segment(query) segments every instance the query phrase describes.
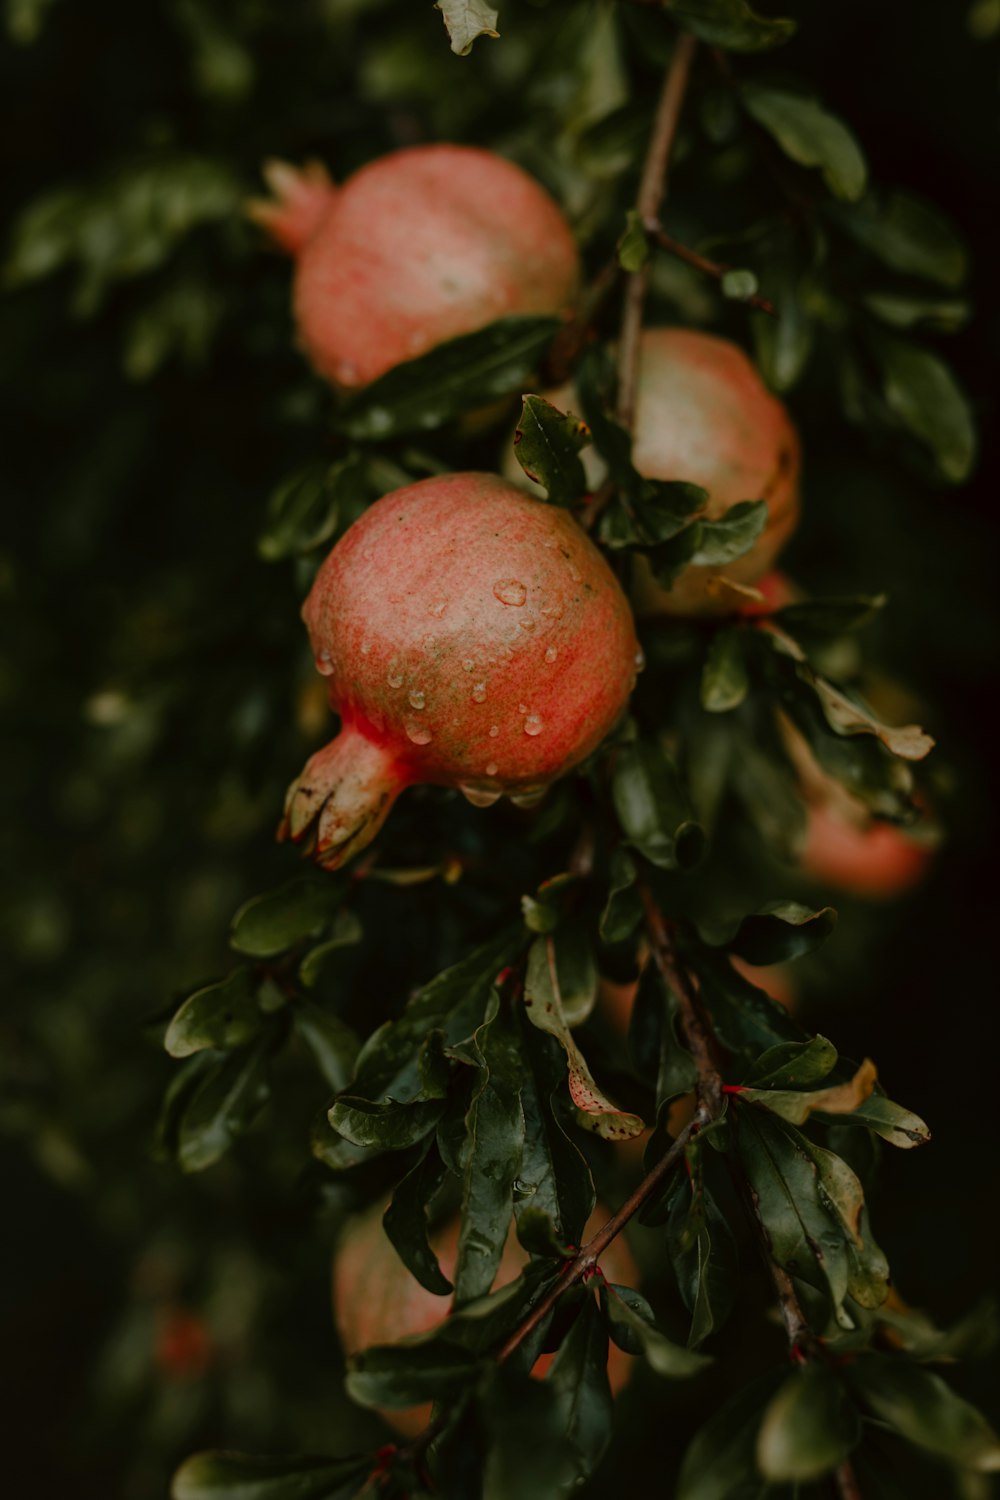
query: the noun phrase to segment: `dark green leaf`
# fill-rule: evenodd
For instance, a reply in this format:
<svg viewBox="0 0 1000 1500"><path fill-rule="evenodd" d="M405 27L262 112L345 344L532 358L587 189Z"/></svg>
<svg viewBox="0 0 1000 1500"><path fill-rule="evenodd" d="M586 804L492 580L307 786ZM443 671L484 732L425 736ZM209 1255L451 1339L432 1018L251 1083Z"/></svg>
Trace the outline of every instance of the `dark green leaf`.
<svg viewBox="0 0 1000 1500"><path fill-rule="evenodd" d="M750 683L743 646L743 632L737 628L721 629L712 637L701 678L700 697L702 705L707 711L715 713L726 712L738 707L745 699Z"/></svg>
<svg viewBox="0 0 1000 1500"><path fill-rule="evenodd" d="M373 1102L364 1098L346 1094L340 1096L329 1111L329 1121L334 1130L355 1146L376 1147L382 1150L401 1150L417 1144L433 1131L444 1113L445 1105L441 1099Z"/></svg>
<svg viewBox="0 0 1000 1500"><path fill-rule="evenodd" d="M560 325L558 319L537 317L511 317L437 346L425 355L395 367L349 401L340 414L339 427L350 436L358 440L385 439L408 432L433 429L472 408L523 388Z"/></svg>
<svg viewBox="0 0 1000 1500"><path fill-rule="evenodd" d="M341 1020L310 1000L304 999L296 1002L292 1012L296 1029L316 1059L324 1078L332 1090L338 1092L346 1088L352 1074L361 1043L355 1032Z"/></svg>
<svg viewBox="0 0 1000 1500"><path fill-rule="evenodd" d="M774 614L775 623L795 636L835 638L863 627L872 621L886 603L886 595L878 595L810 600L784 606Z"/></svg>
<svg viewBox="0 0 1000 1500"><path fill-rule="evenodd" d="M223 980L198 990L185 1000L172 1019L166 1033L164 1044L166 1051L175 1058L182 1058L205 1049L231 1050L252 1040L260 1029L263 1019L257 1004L253 974L250 969L241 968L234 971Z"/></svg>
<svg viewBox="0 0 1000 1500"><path fill-rule="evenodd" d="M902 330L926 329L937 332L948 333L957 331L965 325L971 314L970 304L963 299L919 297L908 294L888 292L870 292L862 298L865 308L888 326Z"/></svg>
<svg viewBox="0 0 1000 1500"><path fill-rule="evenodd" d="M895 192L880 200L871 194L859 204L833 206L830 210L838 225L891 269L924 278L950 289L959 286L967 273L966 252L952 225L937 209L902 192Z"/></svg>
<svg viewBox="0 0 1000 1500"><path fill-rule="evenodd" d="M743 1496L759 1494L758 1487L748 1488L751 1477L756 1475L755 1454L757 1434L763 1410L784 1376L782 1371L772 1371L750 1383L720 1407L690 1443L682 1464L674 1500L743 1500Z"/></svg>
<svg viewBox="0 0 1000 1500"><path fill-rule="evenodd" d="M289 477L273 492L268 502L266 527L258 539L258 553L264 561L274 561L311 552L331 539L341 523L344 500L353 498L362 485L362 467L356 455L351 455L335 463L313 465Z"/></svg>
<svg viewBox="0 0 1000 1500"><path fill-rule="evenodd" d="M710 45L733 51L751 53L769 49L787 42L794 35L798 24L792 19L763 17L756 13L746 0L665 0L667 10L679 25Z"/></svg>
<svg viewBox="0 0 1000 1500"><path fill-rule="evenodd" d="M396 1186L392 1200L383 1217L383 1228L406 1267L419 1283L434 1295L447 1295L452 1289L452 1285L442 1272L428 1238L427 1212L432 1199L447 1175L446 1167L432 1141L416 1165Z"/></svg>
<svg viewBox="0 0 1000 1500"><path fill-rule="evenodd" d="M816 1036L805 1042L785 1042L772 1047L757 1059L744 1076L742 1082L757 1088L799 1088L819 1081L829 1074L838 1060L838 1053L833 1044L822 1036Z"/></svg>
<svg viewBox="0 0 1000 1500"><path fill-rule="evenodd" d="M483 1396L483 1415L491 1441L482 1479L482 1500L548 1500L571 1492L580 1471L580 1458L565 1431L560 1399L548 1381L537 1381L511 1367L510 1361L490 1372Z"/></svg>
<svg viewBox="0 0 1000 1500"><path fill-rule="evenodd" d="M851 1384L873 1414L917 1446L979 1473L1000 1471L1000 1439L979 1411L955 1393L939 1376L904 1359L866 1353L851 1364L847 1373Z"/></svg>
<svg viewBox="0 0 1000 1500"><path fill-rule="evenodd" d="M480 1368L479 1358L474 1352L443 1340L433 1332L390 1345L375 1346L354 1355L349 1361L345 1384L349 1395L362 1406L404 1408L426 1401L454 1396L476 1378Z"/></svg>
<svg viewBox="0 0 1000 1500"><path fill-rule="evenodd" d="M626 216L626 227L618 241L617 252L619 265L626 271L632 273L639 271L645 265L649 255L649 241L641 217L637 211L631 209Z"/></svg>
<svg viewBox="0 0 1000 1500"><path fill-rule="evenodd" d="M688 799L675 766L660 745L650 740L637 740L620 747L615 755L612 777L612 797L622 830L627 840L655 865L668 869L689 869L699 861L704 849L704 833L693 817Z"/></svg>
<svg viewBox="0 0 1000 1500"><path fill-rule="evenodd" d="M717 520L702 520L696 523L698 529L698 544L690 560L694 565L719 567L736 560L748 553L762 533L767 523L768 507L764 500L746 500L733 505Z"/></svg>
<svg viewBox="0 0 1000 1500"><path fill-rule="evenodd" d="M510 1016L494 999L483 1024L474 1035L473 1049L479 1060L479 1079L466 1120L467 1146L461 1210L461 1220L454 1278L456 1307L487 1293L500 1266L512 1216L514 1183L520 1171L525 1127L520 1097L524 1063Z"/></svg>
<svg viewBox="0 0 1000 1500"><path fill-rule="evenodd" d="M884 397L888 406L917 440L930 449L941 477L951 483L961 483L968 478L976 455L976 434L969 406L948 367L935 355L904 340L887 337L879 337L875 347L882 369Z"/></svg>
<svg viewBox="0 0 1000 1500"><path fill-rule="evenodd" d="M608 1338L593 1296L588 1294L579 1313L557 1353L545 1382L555 1396L562 1429L579 1457L578 1476L581 1480L592 1473L607 1446L611 1434L612 1402L607 1372Z"/></svg>
<svg viewBox="0 0 1000 1500"><path fill-rule="evenodd" d="M178 1159L183 1170L190 1172L203 1170L217 1161L228 1151L236 1138L246 1130L269 1096L267 1063L272 1044L270 1036L264 1036L252 1049L233 1054L205 1077L184 1110L180 1123L178 1139Z"/></svg>
<svg viewBox="0 0 1000 1500"><path fill-rule="evenodd" d="M518 1237L527 1248L546 1254L562 1253L581 1242L584 1227L594 1207L595 1196L589 1166L561 1120L558 1102L565 1076L565 1065L556 1043L529 1024L522 1024L522 1053L524 1061L521 1099L524 1116L524 1138L520 1174L515 1186L514 1206L518 1227Z"/></svg>
<svg viewBox="0 0 1000 1500"><path fill-rule="evenodd" d="M806 1035L785 1008L735 970L727 957L701 948L694 959L700 982L702 997L707 1006L719 1038L731 1052L754 1060L766 1049L784 1042L802 1042Z"/></svg>
<svg viewBox="0 0 1000 1500"><path fill-rule="evenodd" d="M360 921L353 912L342 910L335 915L331 935L323 942L307 952L299 966L299 977L306 988L312 988L318 981L323 968L331 954L346 946L353 946L361 940L362 932Z"/></svg>
<svg viewBox="0 0 1000 1500"><path fill-rule="evenodd" d="M601 1305L611 1337L618 1346L633 1355L643 1355L656 1373L669 1378L687 1378L699 1372L711 1362L708 1358L671 1342L657 1328L652 1310L644 1297L632 1289L602 1281L601 1290Z"/></svg>
<svg viewBox="0 0 1000 1500"><path fill-rule="evenodd" d="M726 1220L707 1188L702 1185L697 1193L682 1179L678 1184L671 1201L668 1222L668 1243L681 1297L692 1316L688 1343L693 1349L724 1324L735 1304L739 1283L739 1269L736 1243Z"/></svg>
<svg viewBox="0 0 1000 1500"><path fill-rule="evenodd" d="M617 848L612 853L610 867L608 898L600 919L599 930L602 941L611 944L623 941L629 937L642 918L641 904L635 888L636 870L635 864L625 849Z"/></svg>
<svg viewBox="0 0 1000 1500"><path fill-rule="evenodd" d="M565 414L538 395L524 395L521 416L514 435L515 455L528 478L546 489L549 503L564 506L575 505L587 491L586 475L577 453L590 442L590 434L585 422L571 414Z"/></svg>
<svg viewBox="0 0 1000 1500"><path fill-rule="evenodd" d="M856 1413L847 1405L843 1385L830 1367L817 1361L798 1368L788 1377L767 1406L757 1439L756 1452L760 1472L768 1479L777 1482L797 1482L813 1480L830 1471L849 1453L860 1437L860 1425Z"/></svg>
<svg viewBox="0 0 1000 1500"><path fill-rule="evenodd" d="M836 923L836 912L830 906L816 911L799 903L787 901L769 903L757 912L742 918L734 928L732 924L703 924L699 931L703 940L713 947L721 947L754 966L766 966L791 960L812 951L830 935Z"/></svg>
<svg viewBox="0 0 1000 1500"><path fill-rule="evenodd" d="M356 1486L374 1466L374 1457L354 1457L337 1460L315 1457L267 1457L220 1451L198 1453L186 1460L174 1476L171 1487L171 1500L335 1500L342 1494L354 1494Z"/></svg>
<svg viewBox="0 0 1000 1500"><path fill-rule="evenodd" d="M230 938L231 946L240 952L255 957L268 957L280 953L322 929L334 916L343 899L346 887L342 880L305 878L296 880L274 891L251 899L234 916Z"/></svg>
<svg viewBox="0 0 1000 1500"><path fill-rule="evenodd" d="M810 97L751 80L742 85L742 95L749 113L777 142L786 155L801 165L820 168L827 186L836 197L854 202L864 196L867 180L867 169L864 157L853 134L841 121Z"/></svg>

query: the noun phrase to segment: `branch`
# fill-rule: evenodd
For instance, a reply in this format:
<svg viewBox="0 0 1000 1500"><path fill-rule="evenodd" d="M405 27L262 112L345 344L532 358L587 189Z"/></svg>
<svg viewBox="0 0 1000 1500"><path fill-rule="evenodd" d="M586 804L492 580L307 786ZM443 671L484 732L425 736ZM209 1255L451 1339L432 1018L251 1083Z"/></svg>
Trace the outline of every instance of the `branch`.
<svg viewBox="0 0 1000 1500"><path fill-rule="evenodd" d="M644 227L649 238L659 247L684 262L720 281L734 267L725 263L715 262L677 241L656 220L644 221ZM757 294L737 299L774 317L779 316L772 301Z"/></svg>
<svg viewBox="0 0 1000 1500"><path fill-rule="evenodd" d="M682 33L678 38L664 82L640 181L637 209L641 222L657 221L666 189L667 171L697 43L689 33ZM630 427L634 416L638 375L639 344L649 277L648 264L628 276L620 337L618 415L623 426Z"/></svg>

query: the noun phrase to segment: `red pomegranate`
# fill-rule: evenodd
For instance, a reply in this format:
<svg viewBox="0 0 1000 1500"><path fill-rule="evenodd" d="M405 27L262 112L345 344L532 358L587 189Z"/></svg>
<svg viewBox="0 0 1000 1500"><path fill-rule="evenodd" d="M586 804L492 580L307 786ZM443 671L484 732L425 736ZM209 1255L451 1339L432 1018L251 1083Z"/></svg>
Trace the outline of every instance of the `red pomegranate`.
<svg viewBox="0 0 1000 1500"><path fill-rule="evenodd" d="M248 210L296 260L294 307L300 341L318 372L340 390L353 391L441 342L473 332L504 316L561 314L569 309L580 278L576 245L561 210L536 181L510 162L490 152L465 146L431 145L399 150L366 165L336 188L317 162L298 170L283 163L269 162L264 171L276 201L251 203Z"/></svg>
<svg viewBox="0 0 1000 1500"><path fill-rule="evenodd" d="M892 824L872 819L861 810L849 817L842 805L818 801L808 808L805 844L801 856L802 868L814 879L822 884L872 900L890 900L914 888L925 875L933 856L933 847Z"/></svg>
<svg viewBox="0 0 1000 1500"><path fill-rule="evenodd" d="M348 1355L377 1343L394 1343L406 1337L430 1331L448 1315L449 1301L424 1289L406 1269L381 1227L385 1204L376 1205L351 1222L333 1260L333 1303L335 1320L343 1348ZM617 1284L635 1286L639 1272L626 1242L620 1235L607 1247L600 1260L607 1279ZM432 1243L446 1278L454 1277L460 1224L456 1217L434 1237ZM513 1282L529 1259L511 1228L494 1285L496 1289ZM382 1411L382 1415L404 1435L415 1435L429 1420L430 1405ZM631 1358L614 1344L609 1345L608 1375L613 1394L625 1385L631 1370ZM584 1242L606 1222L611 1214L598 1204L584 1232ZM531 1371L537 1378L545 1375L555 1354L542 1354Z"/></svg>
<svg viewBox="0 0 1000 1500"><path fill-rule="evenodd" d="M737 585L754 585L772 569L776 557L799 520L799 440L785 407L769 393L744 350L729 341L701 332L675 328L645 329L641 339L633 454L635 466L646 478L692 482L708 490L706 518L715 520L738 501L765 499L769 507L766 527L748 554L725 566L689 566L668 591L658 584L644 558L638 557L631 594L638 615L693 615L736 612L744 606L738 590L721 589L711 581L720 575ZM606 475L603 464L592 447L581 454L590 484L595 489ZM560 410L579 411L579 401L571 385L545 394ZM516 479L512 449L504 464L505 473Z"/></svg>
<svg viewBox="0 0 1000 1500"><path fill-rule="evenodd" d="M313 756L289 791L279 836L305 841L317 861L336 868L375 837L400 790L416 782L460 788L474 805L488 805L504 793L527 803L597 747L625 707L641 659L628 603L607 563L567 511L535 501L491 474L459 473L424 480L379 499L342 537L321 567L303 610L318 670L329 679L329 702L342 718L338 737Z"/></svg>

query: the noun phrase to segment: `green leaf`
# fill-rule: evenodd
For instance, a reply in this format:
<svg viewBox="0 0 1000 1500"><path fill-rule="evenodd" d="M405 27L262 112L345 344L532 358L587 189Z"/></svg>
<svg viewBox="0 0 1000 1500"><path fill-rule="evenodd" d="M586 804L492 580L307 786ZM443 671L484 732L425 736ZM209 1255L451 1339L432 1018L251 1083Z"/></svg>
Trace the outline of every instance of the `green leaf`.
<svg viewBox="0 0 1000 1500"><path fill-rule="evenodd" d="M790 901L766 903L759 911L741 919L735 926L731 923L703 923L698 930L703 941L714 947L724 947L727 951L754 966L767 966L791 960L812 951L829 937L836 924L836 911L830 907L814 910L800 903Z"/></svg>
<svg viewBox="0 0 1000 1500"><path fill-rule="evenodd" d="M565 1064L555 1042L522 1019L522 1054L524 1062L521 1098L524 1120L524 1137L519 1181L515 1182L515 1211L520 1242L527 1248L544 1254L565 1253L569 1246L578 1246L596 1199L589 1166L560 1118L559 1097L565 1077Z"/></svg>
<svg viewBox="0 0 1000 1500"><path fill-rule="evenodd" d="M878 339L875 349L882 368L883 390L887 405L914 437L932 452L940 478L956 484L964 482L970 474L976 454L976 434L970 409L949 368L935 355L904 340L886 336Z"/></svg>
<svg viewBox="0 0 1000 1500"><path fill-rule="evenodd" d="M725 1047L735 1054L754 1060L766 1049L789 1041L801 1043L806 1035L785 1008L735 970L727 957L702 948L694 954L693 959L700 983L702 998L707 1007L717 1034Z"/></svg>
<svg viewBox="0 0 1000 1500"><path fill-rule="evenodd" d="M445 1110L445 1103L441 1100L374 1102L367 1099L346 1094L340 1096L329 1111L329 1121L334 1130L357 1147L377 1147L382 1150L402 1150L417 1144L435 1129Z"/></svg>
<svg viewBox="0 0 1000 1500"><path fill-rule="evenodd" d="M971 314L970 304L965 299L919 297L909 294L889 292L872 292L863 296L862 301L866 309L888 326L905 331L921 329L944 333L956 332L965 326Z"/></svg>
<svg viewBox="0 0 1000 1500"><path fill-rule="evenodd" d="M967 275L967 256L963 245L952 225L939 210L902 192L896 191L881 199L871 194L858 204L830 206L829 211L838 225L886 265L904 274L918 276L950 289L959 286Z"/></svg>
<svg viewBox="0 0 1000 1500"><path fill-rule="evenodd" d="M348 1394L363 1407L405 1408L425 1401L454 1397L478 1376L481 1360L473 1351L445 1341L435 1331L390 1345L374 1346L349 1358L345 1383Z"/></svg>
<svg viewBox="0 0 1000 1500"><path fill-rule="evenodd" d="M751 53L766 50L787 42L797 31L797 23L791 18L770 18L761 16L752 9L747 0L665 0L666 10L679 25L709 45L737 52Z"/></svg>
<svg viewBox="0 0 1000 1500"><path fill-rule="evenodd" d="M253 898L243 905L234 916L230 938L231 947L252 957L270 957L285 951L325 927L333 918L345 895L346 885L340 880L299 878L273 891Z"/></svg>
<svg viewBox="0 0 1000 1500"><path fill-rule="evenodd" d="M793 1124L800 1125L805 1123L815 1111L838 1116L847 1115L862 1105L871 1094L876 1080L876 1070L870 1059L866 1059L851 1079L819 1090L803 1091L789 1091L771 1088L748 1088L742 1091L740 1097L744 1102L755 1102Z"/></svg>
<svg viewBox="0 0 1000 1500"><path fill-rule="evenodd" d="M617 1109L599 1089L573 1037L563 1012L551 938L538 937L530 949L525 984L525 1008L529 1019L538 1029L554 1036L566 1054L570 1097L579 1112L579 1123L610 1140L626 1139L641 1133L646 1126L639 1116Z"/></svg>
<svg viewBox="0 0 1000 1500"><path fill-rule="evenodd" d="M759 311L752 320L756 358L765 381L775 392L784 393L794 388L807 366L813 345L814 319L809 306L811 284L789 248L783 255L779 250L768 262L766 290L778 316L768 316Z"/></svg>
<svg viewBox="0 0 1000 1500"><path fill-rule="evenodd" d="M599 922L599 933L603 942L611 944L623 941L629 937L641 920L642 908L635 886L637 872L634 862L625 849L617 848L611 854L608 897Z"/></svg>
<svg viewBox="0 0 1000 1500"><path fill-rule="evenodd" d="M1000 1472L1000 1439L980 1412L956 1394L939 1376L904 1359L865 1353L850 1365L847 1372L850 1383L873 1415L917 1446L977 1473Z"/></svg>
<svg viewBox="0 0 1000 1500"><path fill-rule="evenodd" d="M579 1456L578 1476L580 1480L592 1473L610 1441L612 1418L612 1401L607 1372L608 1337L594 1297L588 1294L579 1313L562 1343L544 1382L554 1394L563 1432Z"/></svg>
<svg viewBox="0 0 1000 1500"><path fill-rule="evenodd" d="M695 566L721 566L736 560L749 552L764 530L767 523L768 511L767 503L762 500L746 500L733 505L717 520L701 520L695 523L698 529L698 545L690 560Z"/></svg>
<svg viewBox="0 0 1000 1500"><path fill-rule="evenodd" d="M803 1482L818 1478L838 1465L860 1438L860 1425L856 1413L847 1405L843 1386L830 1367L817 1361L800 1367L789 1376L767 1406L757 1439L756 1452L758 1467L765 1478L775 1482Z"/></svg>
<svg viewBox="0 0 1000 1500"><path fill-rule="evenodd" d="M592 1013L598 995L599 977L596 961L586 928L577 920L570 925L563 925L553 935L553 942L559 990L565 1019L571 1028L581 1025Z"/></svg>
<svg viewBox="0 0 1000 1500"><path fill-rule="evenodd" d="M581 1459L564 1428L565 1416L559 1396L548 1380L538 1381L517 1370L510 1361L491 1371L485 1383L482 1398L483 1420L491 1440L482 1478L482 1500L549 1500L569 1493L578 1482Z"/></svg>
<svg viewBox="0 0 1000 1500"><path fill-rule="evenodd" d="M258 539L258 554L264 561L271 562L306 554L329 542L338 528L345 500L352 498L361 485L363 471L358 455L351 455L333 464L314 464L290 476L273 491L268 501L266 526Z"/></svg>
<svg viewBox="0 0 1000 1500"><path fill-rule="evenodd" d="M642 269L649 257L649 241L640 214L634 210L630 210L626 217L626 227L619 239L617 245L618 264L627 272L634 273Z"/></svg>
<svg viewBox="0 0 1000 1500"><path fill-rule="evenodd" d="M874 1093L849 1114L836 1118L836 1124L865 1126L894 1146L903 1149L908 1149L925 1144L931 1139L930 1131L922 1119L878 1093ZM834 1119L826 1119L820 1112L816 1118L823 1123L834 1124Z"/></svg>
<svg viewBox="0 0 1000 1500"><path fill-rule="evenodd" d="M743 646L743 632L737 628L720 629L711 640L701 678L700 699L703 708L712 713L728 712L740 705L746 697L750 683Z"/></svg>
<svg viewBox="0 0 1000 1500"><path fill-rule="evenodd" d="M686 793L674 764L659 744L651 740L637 740L620 747L615 754L612 776L612 797L621 828L627 840L655 865L667 869L690 869L701 859L705 843L704 832L694 819Z"/></svg>
<svg viewBox="0 0 1000 1500"><path fill-rule="evenodd" d="M435 8L441 11L449 37L452 52L459 56L465 56L469 54L475 41L482 35L495 39L500 36L495 27L499 13L482 0L435 0Z"/></svg>
<svg viewBox="0 0 1000 1500"><path fill-rule="evenodd" d="M784 606L774 613L775 623L795 636L817 637L821 639L835 639L868 625L880 612L887 602L886 595L875 595L811 600Z"/></svg>
<svg viewBox="0 0 1000 1500"><path fill-rule="evenodd" d="M338 1460L315 1457L268 1457L221 1451L197 1453L186 1460L174 1476L171 1486L171 1500L337 1500L338 1496L355 1493L355 1487L373 1467L374 1457L354 1457Z"/></svg>
<svg viewBox="0 0 1000 1500"><path fill-rule="evenodd" d="M238 1136L246 1130L269 1096L267 1063L272 1044L271 1036L264 1036L251 1050L234 1053L204 1078L184 1110L178 1132L178 1161L185 1172L201 1171L218 1161L230 1148Z"/></svg>
<svg viewBox="0 0 1000 1500"><path fill-rule="evenodd" d="M263 1021L257 1002L252 969L241 968L234 971L223 980L198 990L186 999L172 1018L164 1040L165 1049L173 1058L182 1058L206 1049L230 1050L248 1043L257 1035Z"/></svg>
<svg viewBox="0 0 1000 1500"><path fill-rule="evenodd" d="M699 1372L712 1362L709 1358L671 1342L657 1328L653 1312L645 1298L636 1290L602 1281L601 1290L601 1307L608 1325L610 1336L617 1345L630 1354L643 1355L656 1374L670 1378L687 1378Z"/></svg>
<svg viewBox="0 0 1000 1500"><path fill-rule="evenodd" d="M515 455L526 476L546 489L549 503L561 506L573 506L580 500L588 488L586 475L577 453L591 442L589 430L581 419L571 414L565 414L539 395L524 395L522 413L514 435Z"/></svg>
<svg viewBox="0 0 1000 1500"><path fill-rule="evenodd" d="M332 1090L338 1092L346 1088L352 1074L360 1047L360 1041L353 1029L337 1017L308 999L300 999L294 1006L292 1011L295 1028L314 1056L326 1081Z"/></svg>
<svg viewBox="0 0 1000 1500"><path fill-rule="evenodd" d="M383 1228L404 1264L417 1281L430 1292L437 1295L447 1295L452 1289L452 1283L444 1276L428 1238L427 1212L431 1201L448 1174L433 1141L412 1170L397 1184L390 1204L383 1216Z"/></svg>
<svg viewBox="0 0 1000 1500"><path fill-rule="evenodd" d="M520 1097L524 1063L509 1014L494 1000L483 1024L475 1033L472 1050L479 1060L479 1079L466 1120L467 1143L457 1255L454 1275L456 1308L488 1292L499 1269L513 1212L513 1189L520 1170L525 1126Z"/></svg>
<svg viewBox="0 0 1000 1500"><path fill-rule="evenodd" d="M797 1088L814 1083L826 1077L837 1063L838 1054L834 1045L824 1037L817 1035L805 1042L785 1042L772 1047L757 1059L744 1076L742 1083L759 1088Z"/></svg>
<svg viewBox="0 0 1000 1500"><path fill-rule="evenodd" d="M328 958L339 949L359 943L363 935L361 924L355 913L343 910L337 912L332 927L332 934L321 943L306 953L299 967L299 976L305 988L313 988L317 983Z"/></svg>
<svg viewBox="0 0 1000 1500"><path fill-rule="evenodd" d="M867 167L859 145L850 130L835 116L810 97L751 80L742 85L742 97L751 115L777 142L785 154L800 165L820 168L827 186L837 198L856 203L863 195L867 184Z"/></svg>
<svg viewBox="0 0 1000 1500"><path fill-rule="evenodd" d="M736 1243L727 1221L706 1187L695 1188L680 1180L672 1197L668 1219L668 1243L681 1297L692 1316L688 1342L691 1348L695 1348L724 1324L735 1304L739 1283L739 1267Z"/></svg>
<svg viewBox="0 0 1000 1500"><path fill-rule="evenodd" d="M755 1454L756 1440L762 1412L784 1375L782 1371L770 1371L749 1384L724 1403L693 1438L682 1463L674 1500L742 1500L745 1494L758 1494L757 1488L746 1490L750 1476L756 1476Z"/></svg>
<svg viewBox="0 0 1000 1500"><path fill-rule="evenodd" d="M513 317L498 320L487 327L438 345L426 354L395 367L345 403L337 423L344 433L358 440L383 440L405 433L436 428L466 411L524 387L561 324L557 318Z"/></svg>

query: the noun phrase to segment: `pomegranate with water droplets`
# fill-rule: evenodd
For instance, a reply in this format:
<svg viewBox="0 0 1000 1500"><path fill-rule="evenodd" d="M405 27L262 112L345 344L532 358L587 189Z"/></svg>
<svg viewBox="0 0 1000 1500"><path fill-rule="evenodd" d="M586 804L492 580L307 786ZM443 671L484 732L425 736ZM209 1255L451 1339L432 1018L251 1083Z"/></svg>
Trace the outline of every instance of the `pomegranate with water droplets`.
<svg viewBox="0 0 1000 1500"><path fill-rule="evenodd" d="M427 783L460 788L475 805L486 805L505 793L527 803L597 747L624 709L639 666L639 649L628 603L607 562L567 511L537 502L493 475L461 473L430 478L384 496L350 527L323 563L303 609L318 670L328 678L330 704L341 717L340 734L310 760L289 791L279 836L300 840L321 864L334 869L373 839L403 787Z"/></svg>
<svg viewBox="0 0 1000 1500"><path fill-rule="evenodd" d="M447 1297L429 1292L416 1281L403 1264L381 1226L385 1204L377 1204L352 1220L333 1259L333 1295L334 1317L343 1348L348 1355L379 1343L397 1343L400 1339L430 1331L446 1318L450 1304ZM608 1281L633 1287L638 1279L638 1269L624 1237L618 1236L603 1253L600 1264ZM444 1275L450 1280L455 1272L460 1224L454 1217L431 1239ZM512 1225L494 1284L496 1290L512 1282L526 1265L529 1257L518 1241ZM430 1420L430 1404L402 1409L382 1410L383 1417L399 1431L412 1437ZM632 1358L613 1343L609 1344L608 1375L612 1393L617 1394L631 1375ZM610 1218L610 1213L598 1204L584 1231L584 1243ZM555 1354L541 1354L531 1372L537 1377L544 1377Z"/></svg>
<svg viewBox="0 0 1000 1500"><path fill-rule="evenodd" d="M568 311L580 279L576 244L561 210L538 183L516 165L490 152L465 146L431 145L399 150L366 165L337 188L316 162L299 170L280 162L267 163L264 173L276 200L252 202L248 210L296 260L294 307L300 341L318 372L340 390L355 390L444 341L479 330L499 318L514 315L558 315Z"/></svg>

